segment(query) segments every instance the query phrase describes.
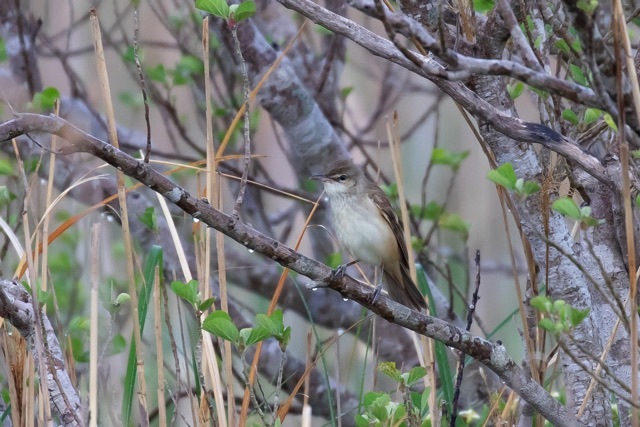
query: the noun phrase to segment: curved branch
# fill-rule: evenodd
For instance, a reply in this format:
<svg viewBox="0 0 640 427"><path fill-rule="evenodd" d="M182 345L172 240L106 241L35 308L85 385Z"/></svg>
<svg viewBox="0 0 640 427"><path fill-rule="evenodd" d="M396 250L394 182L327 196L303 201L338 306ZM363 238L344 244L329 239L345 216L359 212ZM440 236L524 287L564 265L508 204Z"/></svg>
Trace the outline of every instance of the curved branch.
<svg viewBox="0 0 640 427"><path fill-rule="evenodd" d="M579 423L565 408L511 359L501 342L494 344L444 321L412 310L381 295L373 304L373 289L347 276L338 281L327 281L332 272L331 268L301 254L230 216L213 208L206 200L198 199L149 166L114 147L82 131L59 117L34 114L22 114L15 119L0 124L0 142L30 132L43 132L54 133L70 142L60 149L60 154L83 152L96 156L165 197L188 214L245 246L277 262L283 266L316 281L319 286L325 285L338 292L345 298L351 299L387 320L464 352L482 363L498 375L502 381L536 409L543 416L557 426L572 426Z"/></svg>

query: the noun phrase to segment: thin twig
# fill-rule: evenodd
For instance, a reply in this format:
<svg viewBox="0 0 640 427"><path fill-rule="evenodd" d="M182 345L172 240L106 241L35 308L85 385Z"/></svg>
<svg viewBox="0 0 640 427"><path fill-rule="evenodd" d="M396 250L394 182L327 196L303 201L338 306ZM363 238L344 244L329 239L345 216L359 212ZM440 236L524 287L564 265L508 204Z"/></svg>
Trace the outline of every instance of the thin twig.
<svg viewBox="0 0 640 427"><path fill-rule="evenodd" d="M242 54L240 42L237 33L237 24L230 25L236 49L236 54L240 61L240 68L243 79L244 113L244 168L236 202L233 211L233 217L238 218L244 199L247 182L248 171L250 163L250 116L249 93L249 80L247 66Z"/></svg>
<svg viewBox="0 0 640 427"><path fill-rule="evenodd" d="M459 362L452 405L452 412L450 420L450 427L455 427L458 409L459 398L465 363L465 353L458 350ZM475 289L472 297L472 301L468 308L466 330L469 331L472 325L473 317L479 298L479 289L481 280L480 251L477 249L475 259L476 270L475 285Z"/></svg>
<svg viewBox="0 0 640 427"><path fill-rule="evenodd" d="M141 66L139 58L138 39L139 41L139 25L138 12L137 7L133 10L134 26L134 34L133 41L134 57L142 92L145 116L146 129L147 133L147 139L146 150L144 158L145 163L149 162L151 151L151 132L149 112L149 105L146 91L144 75Z"/></svg>

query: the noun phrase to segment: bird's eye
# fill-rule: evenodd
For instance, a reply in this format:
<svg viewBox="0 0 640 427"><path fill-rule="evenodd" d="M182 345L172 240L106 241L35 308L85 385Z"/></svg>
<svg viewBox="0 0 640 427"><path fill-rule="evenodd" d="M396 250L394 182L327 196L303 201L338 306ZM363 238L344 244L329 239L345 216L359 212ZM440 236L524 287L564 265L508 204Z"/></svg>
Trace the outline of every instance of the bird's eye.
<svg viewBox="0 0 640 427"><path fill-rule="evenodd" d="M347 178L348 177L344 174L343 174L339 176L338 179L340 181L345 181Z"/></svg>

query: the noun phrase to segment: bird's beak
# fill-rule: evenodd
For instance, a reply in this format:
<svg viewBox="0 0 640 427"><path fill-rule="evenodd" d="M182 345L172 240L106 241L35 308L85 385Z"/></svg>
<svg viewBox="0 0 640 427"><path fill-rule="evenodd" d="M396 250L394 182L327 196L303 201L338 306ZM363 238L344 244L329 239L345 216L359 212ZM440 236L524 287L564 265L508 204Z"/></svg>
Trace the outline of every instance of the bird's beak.
<svg viewBox="0 0 640 427"><path fill-rule="evenodd" d="M329 178L326 176L321 174L317 174L309 177L309 179L315 180L323 182L327 181Z"/></svg>

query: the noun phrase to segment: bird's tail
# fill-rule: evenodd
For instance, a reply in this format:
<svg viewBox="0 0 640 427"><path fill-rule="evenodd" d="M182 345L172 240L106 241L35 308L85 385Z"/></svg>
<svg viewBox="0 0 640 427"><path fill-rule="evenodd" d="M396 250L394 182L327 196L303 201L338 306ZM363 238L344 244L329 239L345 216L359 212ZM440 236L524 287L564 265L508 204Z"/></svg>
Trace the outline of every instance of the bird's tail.
<svg viewBox="0 0 640 427"><path fill-rule="evenodd" d="M427 307L425 300L418 288L411 278L407 267L400 265L397 270L399 274L393 274L385 270L384 275L385 281L389 295L392 299L404 305L417 310L426 309Z"/></svg>

